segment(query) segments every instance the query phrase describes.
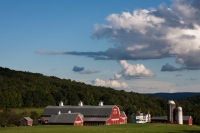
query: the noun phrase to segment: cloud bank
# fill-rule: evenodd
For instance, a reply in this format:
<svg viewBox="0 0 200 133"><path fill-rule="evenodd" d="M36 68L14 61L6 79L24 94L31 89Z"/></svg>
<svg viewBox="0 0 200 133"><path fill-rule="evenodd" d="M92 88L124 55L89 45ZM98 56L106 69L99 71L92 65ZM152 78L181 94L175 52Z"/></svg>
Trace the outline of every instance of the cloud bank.
<svg viewBox="0 0 200 133"><path fill-rule="evenodd" d="M163 65L161 69L161 71L180 71L184 69L182 68L176 68L168 63L165 64L167 65Z"/></svg>
<svg viewBox="0 0 200 133"><path fill-rule="evenodd" d="M91 70L87 69L89 70L84 70L79 72L79 74L88 74L99 73L100 71L95 70Z"/></svg>
<svg viewBox="0 0 200 133"><path fill-rule="evenodd" d="M89 70L84 70L84 67L82 67L74 66L72 70L72 71L76 72L80 74L88 74L99 73L99 71L95 70L91 70L87 69Z"/></svg>
<svg viewBox="0 0 200 133"><path fill-rule="evenodd" d="M114 13L109 15L106 19L107 23L105 24L95 24L93 33L91 38L96 39L106 39L114 44L114 47L110 48L105 51L93 52L79 52L75 51L61 52L50 52L36 51L36 53L43 54L63 54L84 56L91 57L97 60L127 60L150 59L157 59L169 57L173 57L176 58L176 62L186 69L191 70L200 70L200 42L199 44L200 36L200 0L173 0L169 8L165 3L160 5L155 9L137 9L132 12L123 12L119 14Z"/></svg>
<svg viewBox="0 0 200 133"><path fill-rule="evenodd" d="M82 67L74 66L72 70L72 71L77 72L83 71L84 69L84 67Z"/></svg>

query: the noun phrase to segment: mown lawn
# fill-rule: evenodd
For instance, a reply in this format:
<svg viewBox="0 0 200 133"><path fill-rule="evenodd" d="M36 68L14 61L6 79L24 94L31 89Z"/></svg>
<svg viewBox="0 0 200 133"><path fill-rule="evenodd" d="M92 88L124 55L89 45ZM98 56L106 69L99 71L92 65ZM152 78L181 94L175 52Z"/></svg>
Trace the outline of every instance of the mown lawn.
<svg viewBox="0 0 200 133"><path fill-rule="evenodd" d="M79 127L62 125L41 125L29 127L12 127L0 128L0 133L134 133L132 132L137 133L200 133L200 126L194 126L196 125L191 126L187 125L182 125L162 124L153 124L149 123L151 124L132 124L120 125L100 126L83 126Z"/></svg>

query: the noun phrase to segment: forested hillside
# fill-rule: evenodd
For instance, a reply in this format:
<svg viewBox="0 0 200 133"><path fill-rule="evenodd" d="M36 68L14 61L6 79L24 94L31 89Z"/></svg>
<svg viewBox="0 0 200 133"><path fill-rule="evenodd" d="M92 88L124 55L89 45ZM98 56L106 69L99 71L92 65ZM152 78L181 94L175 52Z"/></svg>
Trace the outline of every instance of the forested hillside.
<svg viewBox="0 0 200 133"><path fill-rule="evenodd" d="M48 77L38 73L34 73L11 70L7 68L0 67L0 109L11 108L24 108L31 107L42 108L48 105L58 105L58 102L62 100L65 105L77 105L80 100L86 105L97 105L101 99L105 105L110 105L114 104L119 106L123 110L124 110L129 118L132 113L137 112L145 112L150 111L152 116L161 116L166 115L167 104L167 100L153 96L147 96L134 92L127 92L123 90L117 90L110 88L94 86L79 82L73 81L69 79L61 79L52 76ZM200 105L199 103L193 104L195 100L186 99L186 101L182 100L178 101L178 105L182 106L185 112L183 113L194 115L194 109L199 109ZM191 109L186 111L185 108L190 108ZM194 98L199 98L198 96Z"/></svg>
<svg viewBox="0 0 200 133"><path fill-rule="evenodd" d="M97 105L101 99L104 103L106 105L116 104L129 115L135 112L140 111L145 112L150 111L152 115L166 115L166 101L160 98L154 97L148 97L138 93L132 92L126 92L123 90L115 90L111 88L101 87L94 86L83 83L72 81L69 79L61 79L54 77L43 76L42 74L26 72L17 71L11 70L7 68L0 68L0 108L13 108L36 107L44 107L48 105L58 105L58 103L61 99L65 105L77 105L81 99L85 105Z"/></svg>

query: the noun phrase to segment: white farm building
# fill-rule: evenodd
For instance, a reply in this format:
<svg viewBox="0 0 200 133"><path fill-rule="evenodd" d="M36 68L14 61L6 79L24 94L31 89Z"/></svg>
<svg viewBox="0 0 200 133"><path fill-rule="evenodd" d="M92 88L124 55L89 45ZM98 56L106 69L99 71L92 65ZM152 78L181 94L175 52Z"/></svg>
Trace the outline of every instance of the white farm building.
<svg viewBox="0 0 200 133"><path fill-rule="evenodd" d="M133 113L131 116L131 122L134 123L146 123L151 122L151 116L149 112L147 113L136 113L138 114Z"/></svg>

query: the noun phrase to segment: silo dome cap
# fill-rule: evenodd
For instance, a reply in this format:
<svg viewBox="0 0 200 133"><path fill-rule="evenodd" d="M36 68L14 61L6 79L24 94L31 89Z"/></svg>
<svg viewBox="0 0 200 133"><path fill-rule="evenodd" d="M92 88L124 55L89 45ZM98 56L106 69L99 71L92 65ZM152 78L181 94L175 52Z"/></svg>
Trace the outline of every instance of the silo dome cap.
<svg viewBox="0 0 200 133"><path fill-rule="evenodd" d="M169 99L168 104L174 104L176 103L172 100L170 100Z"/></svg>
<svg viewBox="0 0 200 133"><path fill-rule="evenodd" d="M181 111L182 109L182 107L176 107L178 108L176 109Z"/></svg>

